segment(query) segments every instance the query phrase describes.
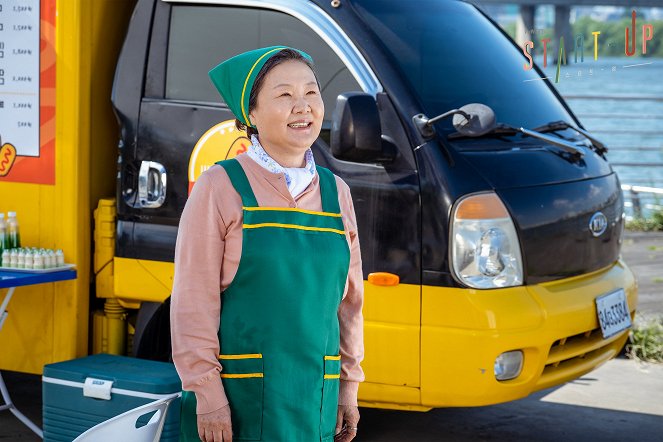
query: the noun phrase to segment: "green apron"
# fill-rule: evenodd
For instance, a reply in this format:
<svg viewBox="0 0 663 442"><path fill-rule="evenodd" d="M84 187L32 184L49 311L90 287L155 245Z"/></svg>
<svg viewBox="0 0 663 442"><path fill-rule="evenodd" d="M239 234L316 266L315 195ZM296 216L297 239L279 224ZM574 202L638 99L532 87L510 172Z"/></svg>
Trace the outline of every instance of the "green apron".
<svg viewBox="0 0 663 442"><path fill-rule="evenodd" d="M337 313L348 275L350 255L340 211L335 178L328 169L317 167L321 187L322 212L287 208L259 207L244 171L236 159L217 162L226 170L235 189L241 195L243 206L243 234L240 264L235 278L223 294L219 334L221 374L222 381L230 406L234 441L297 442L333 441L337 414L340 376L339 327ZM194 393L185 391L182 400L181 441L199 441L196 418L196 401Z"/></svg>

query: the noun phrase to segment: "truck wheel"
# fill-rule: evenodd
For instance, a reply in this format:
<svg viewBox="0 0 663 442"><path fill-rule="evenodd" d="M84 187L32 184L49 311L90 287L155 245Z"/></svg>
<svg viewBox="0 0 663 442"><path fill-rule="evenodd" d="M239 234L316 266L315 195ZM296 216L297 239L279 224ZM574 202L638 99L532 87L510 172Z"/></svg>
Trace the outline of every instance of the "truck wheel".
<svg viewBox="0 0 663 442"><path fill-rule="evenodd" d="M172 356L170 332L170 296L163 303L151 302L142 302L137 318L133 343L133 356L139 358L167 362L172 362Z"/></svg>

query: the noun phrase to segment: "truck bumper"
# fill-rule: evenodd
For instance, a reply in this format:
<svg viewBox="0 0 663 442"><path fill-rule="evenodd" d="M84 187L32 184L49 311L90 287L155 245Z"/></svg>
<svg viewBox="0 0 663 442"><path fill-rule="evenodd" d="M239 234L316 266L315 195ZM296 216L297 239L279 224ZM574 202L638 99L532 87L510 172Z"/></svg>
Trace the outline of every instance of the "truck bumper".
<svg viewBox="0 0 663 442"><path fill-rule="evenodd" d="M604 340L598 320L595 298L621 288L625 291L632 319L637 305L637 285L633 274L623 261L619 260L614 265L593 273L533 286L488 290L455 289L424 286L422 292L421 365L420 406L427 407L474 406L493 404L522 398L535 391L553 386L580 377L618 354L628 336L628 329ZM521 350L524 356L523 367L519 376L509 381L497 381L494 374L494 361L502 352Z"/></svg>

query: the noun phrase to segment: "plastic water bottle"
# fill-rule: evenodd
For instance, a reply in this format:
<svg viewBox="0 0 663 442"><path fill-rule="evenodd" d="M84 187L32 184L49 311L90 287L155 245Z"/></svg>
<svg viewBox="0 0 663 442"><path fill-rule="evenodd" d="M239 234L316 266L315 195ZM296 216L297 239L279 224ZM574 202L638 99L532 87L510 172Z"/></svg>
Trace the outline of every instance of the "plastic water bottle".
<svg viewBox="0 0 663 442"><path fill-rule="evenodd" d="M17 267L20 268L25 268L25 253L23 249L19 249L17 263Z"/></svg>
<svg viewBox="0 0 663 442"><path fill-rule="evenodd" d="M36 251L33 257L33 269L44 269L44 256L40 253L42 252Z"/></svg>
<svg viewBox="0 0 663 442"><path fill-rule="evenodd" d="M9 267L14 267L15 269L18 265L18 256L17 251L16 249L12 249L10 252L10 263Z"/></svg>
<svg viewBox="0 0 663 442"><path fill-rule="evenodd" d="M20 235L18 222L16 216L16 212L8 212L7 227L7 234L9 241L9 248L20 248Z"/></svg>
<svg viewBox="0 0 663 442"><path fill-rule="evenodd" d="M55 254L53 250L49 249L47 253L47 261L48 263L47 268L53 268L57 266L56 262L56 258Z"/></svg>
<svg viewBox="0 0 663 442"><path fill-rule="evenodd" d="M6 227L5 215L4 213L0 213L0 254L3 253L3 250L9 248L5 245L6 239Z"/></svg>
<svg viewBox="0 0 663 442"><path fill-rule="evenodd" d="M1 265L4 267L10 267L11 262L10 259L10 253L9 249L4 249L2 253L2 261Z"/></svg>
<svg viewBox="0 0 663 442"><path fill-rule="evenodd" d="M33 269L33 255L32 250L28 249L25 252L25 263L24 268L29 269Z"/></svg>
<svg viewBox="0 0 663 442"><path fill-rule="evenodd" d="M56 253L56 258L57 266L60 267L64 266L65 264L64 255L62 250L60 249L58 249Z"/></svg>

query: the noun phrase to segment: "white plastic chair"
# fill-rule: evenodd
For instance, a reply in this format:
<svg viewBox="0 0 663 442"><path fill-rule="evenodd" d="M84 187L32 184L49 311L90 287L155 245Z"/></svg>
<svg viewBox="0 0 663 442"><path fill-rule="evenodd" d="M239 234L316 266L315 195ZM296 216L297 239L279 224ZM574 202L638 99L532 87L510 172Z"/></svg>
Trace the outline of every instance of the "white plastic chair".
<svg viewBox="0 0 663 442"><path fill-rule="evenodd" d="M73 442L158 442L162 433L169 404L175 399L180 396L180 392L172 395L130 410L103 422L89 429L76 438ZM146 425L136 428L137 419L156 410L156 412L151 418Z"/></svg>

